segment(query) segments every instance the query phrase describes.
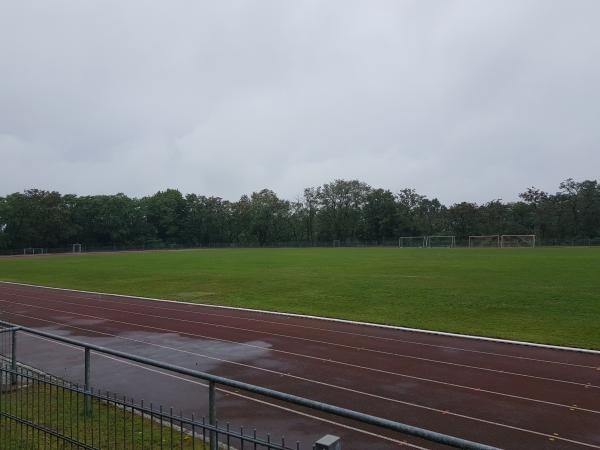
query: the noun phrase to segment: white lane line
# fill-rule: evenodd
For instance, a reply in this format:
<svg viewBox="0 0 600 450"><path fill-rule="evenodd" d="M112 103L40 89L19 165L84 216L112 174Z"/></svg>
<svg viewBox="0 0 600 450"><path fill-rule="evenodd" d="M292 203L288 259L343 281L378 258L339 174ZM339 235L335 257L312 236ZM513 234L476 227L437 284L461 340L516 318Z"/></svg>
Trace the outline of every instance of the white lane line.
<svg viewBox="0 0 600 450"><path fill-rule="evenodd" d="M401 441L390 437L347 425L286 407L275 404L223 388L216 388L216 390L228 395L234 396L298 415L346 429L380 439L392 442L401 446L406 446L422 450L428 450L427 448L415 445L405 441ZM160 370L156 369L101 353L96 353L98 356L128 365L143 369L147 371L155 373L203 387L208 388L208 384L192 379L187 378ZM71 348L80 350L80 348L69 344L34 335L32 337Z"/></svg>
<svg viewBox="0 0 600 450"><path fill-rule="evenodd" d="M15 305L27 306L61 313L93 318L97 320L104 320L136 327L152 329L170 333L177 333L181 335L187 335L242 346L262 349L266 349L270 351L319 361L332 364L336 364L380 373L425 381L433 383L441 384L475 390L483 392L483 389L457 385L435 380L388 371L381 369L348 363L341 361L277 349L271 347L267 348L262 346L224 339L216 338L210 336L176 330L160 327L117 320L105 317L73 312L15 301L15 302L0 299L0 303L7 303ZM508 372L501 372L505 375L516 376L533 379L573 385L587 388L600 389L600 386L595 385L590 382L586 383L582 383L551 378ZM510 395L506 394L497 393L497 395Z"/></svg>
<svg viewBox="0 0 600 450"><path fill-rule="evenodd" d="M187 313L241 320L253 321L289 327L293 327L337 333L411 344L483 354L567 366L595 370L599 371L600 367L546 360L519 356L509 355L445 346L396 339L335 330L326 330L321 328L248 318L218 314L152 306L144 305L144 307L181 313ZM438 363L483 370L496 371L500 373L505 373L505 371L463 364L449 362L378 350L362 347L353 346L326 341L312 339L251 329L247 329L247 331L301 340L371 352ZM115 304L123 306L125 302L105 299L97 297L79 296L72 301L51 299L51 301L72 305L82 302L78 299L92 300L97 302ZM205 324L211 326L238 329L242 328L209 322L201 322L171 317L160 316L170 320ZM152 316L153 315L126 310L89 305L91 307L142 315ZM36 300L42 300L29 294L23 294L9 291L9 295Z"/></svg>
<svg viewBox="0 0 600 450"><path fill-rule="evenodd" d="M523 341L495 338L473 335L405 327L380 324L316 316L246 308L227 306L206 304L155 298L81 290L55 287L23 283L7 281L0 281L0 283L44 289L84 293L117 297L123 297L151 301L183 304L195 306L216 308L257 313L318 320L334 322L378 328L412 332L434 335L460 338L516 345L537 348L566 351L580 353L587 353L596 355L600 355L600 351L583 348L560 346Z"/></svg>
<svg viewBox="0 0 600 450"><path fill-rule="evenodd" d="M144 305L144 307L153 309L183 313L203 315L237 320L241 320L272 324L280 326L298 328L337 334L341 334L372 339L416 345L437 348L501 357L532 361L536 362L582 368L586 369L599 370L597 366L584 365L543 359L470 349L458 347L426 343L403 339L393 338L353 332L288 323L247 317L196 311L189 309L179 309L148 305ZM76 303L80 299L87 299L101 302L127 306L127 302L120 300L112 300L104 298L81 295L77 297L73 297ZM196 306L210 309L212 305L207 305L177 301L168 301L183 306ZM147 300L152 301L155 299L139 298L136 297L135 300ZM132 299L132 297L124 296L120 296L123 300ZM129 303L130 307L139 306L139 304ZM101 296L105 294L97 294Z"/></svg>
<svg viewBox="0 0 600 450"><path fill-rule="evenodd" d="M359 351L363 351L390 356L421 361L429 363L489 372L504 375L531 377L536 377L538 376L503 370L470 365L428 358L370 349L325 341L299 337L257 330L219 324L195 320L191 320L162 316L160 318L178 322L209 326L247 332L287 338L308 342L327 345ZM139 316L156 318L156 315L132 311L126 311L119 309L86 304L85 307L130 314ZM26 295L9 293L9 295L35 301L40 300ZM75 303L54 299L50 299L51 302L59 303L71 306ZM553 378L550 380L566 381ZM546 377L541 379L547 380Z"/></svg>
<svg viewBox="0 0 600 450"><path fill-rule="evenodd" d="M180 352L229 364L236 365L255 370L274 374L280 377L284 376L306 382L317 384L366 396L378 399L412 406L421 407L421 405L392 398L353 389L291 374L269 369L211 356L178 348L162 345L147 341L131 338L71 325L67 323L38 318L35 316L9 312L9 314L17 315L47 322L86 332L91 331L95 333L143 344ZM386 372L387 374L447 386L483 393L526 401L557 407L589 413L596 414L600 414L600 411L575 406L503 393L445 382L400 374L396 374L392 372ZM326 362L330 360L322 360Z"/></svg>
<svg viewBox="0 0 600 450"><path fill-rule="evenodd" d="M497 422L456 413L446 410L441 410L427 406L398 401L399 403L403 403L408 405L446 415L449 415L465 419L513 430L532 434L538 436L542 436L550 439L563 441L591 448L600 449L600 446L570 439L537 431L514 426ZM68 327L82 330L98 334L104 334L112 336L119 337L108 333L100 332L90 329L66 325ZM32 317L35 320L59 324L60 323L38 318ZM112 357L111 358L117 361L121 361L120 359ZM28 316L20 314L16 314L26 317ZM246 398L253 400L251 396ZM291 412L298 412L292 409ZM385 436L380 437L385 438Z"/></svg>

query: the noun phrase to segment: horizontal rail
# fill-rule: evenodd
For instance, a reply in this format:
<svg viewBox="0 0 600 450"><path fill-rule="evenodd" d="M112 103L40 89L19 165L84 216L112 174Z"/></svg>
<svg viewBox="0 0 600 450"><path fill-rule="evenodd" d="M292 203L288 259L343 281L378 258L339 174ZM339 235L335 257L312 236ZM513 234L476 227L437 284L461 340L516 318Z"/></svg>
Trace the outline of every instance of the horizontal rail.
<svg viewBox="0 0 600 450"><path fill-rule="evenodd" d="M92 344L85 343L77 340L26 327L21 327L10 322L0 321L5 326L16 328L23 332L43 337L119 358L170 371L230 387L265 396L315 410L354 420L423 439L457 448L473 450L499 450L498 448L413 426L348 409L255 385L163 362Z"/></svg>
<svg viewBox="0 0 600 450"><path fill-rule="evenodd" d="M19 326L12 326L14 327L0 328L0 333L2 333L16 331L20 330L22 328Z"/></svg>
<svg viewBox="0 0 600 450"><path fill-rule="evenodd" d="M204 431L212 432L242 441L250 442L258 446L267 448L271 450L290 450L290 448L255 436L243 434L243 429L239 432L217 425L195 420L193 415L189 418L184 417L182 412L179 416L171 410L155 409L150 402L150 407L144 406L144 402L136 404L133 399L119 398L115 394L111 395L107 392L95 391L92 387L89 391L77 384L61 381L55 377L28 369L13 369L0 366L0 374L5 373L11 376L15 375L21 380L27 380L26 385L37 383L56 388L57 393L59 389L70 393L93 399L95 401L111 404L124 411L145 417L149 417L156 421L163 419L168 425L170 421L175 421L179 427L185 426L189 429L200 429ZM57 432L46 426L38 425L33 422L0 410L0 415L46 433L75 445L77 441L73 440L68 436ZM81 442L78 446L96 450L96 448L87 446Z"/></svg>
<svg viewBox="0 0 600 450"><path fill-rule="evenodd" d="M86 450L98 450L97 448L78 441L55 431L50 428L40 425L30 420L23 419L17 415L10 414L0 410L0 417L4 417L17 423L28 427L53 437L78 448L83 448Z"/></svg>

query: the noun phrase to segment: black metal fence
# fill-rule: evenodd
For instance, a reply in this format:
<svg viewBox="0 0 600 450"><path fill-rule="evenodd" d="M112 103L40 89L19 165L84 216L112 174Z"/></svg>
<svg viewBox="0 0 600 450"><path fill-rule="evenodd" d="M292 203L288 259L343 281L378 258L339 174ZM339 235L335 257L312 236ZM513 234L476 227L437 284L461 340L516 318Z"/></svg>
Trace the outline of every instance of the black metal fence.
<svg viewBox="0 0 600 450"><path fill-rule="evenodd" d="M80 246L75 252L73 246L50 248L34 248L0 249L0 255L10 256L23 255L34 256L50 254L105 252L145 251L168 250L177 250L215 248L281 248L340 247L399 247L398 239L393 240L375 241L298 241L267 243L262 245L249 243L215 243L192 245L153 243L126 246L118 245L110 245L104 246L79 244ZM600 246L600 237L592 238L552 239L540 239L536 241L536 246L565 247L589 247ZM466 237L461 239L456 238L453 247L469 247L469 241ZM422 243L410 245L406 242L405 247L423 247Z"/></svg>
<svg viewBox="0 0 600 450"><path fill-rule="evenodd" d="M14 371L9 365L0 365L0 376L4 381L0 394L0 448L8 450L34 449L158 449L199 450L216 448L216 442L221 449L240 449L297 450L299 446L287 447L284 439L279 442L272 442L269 436L262 438L254 431L249 433L243 429L233 430L228 425L208 424L206 418L185 417L182 413L151 404L147 405L109 392L96 392L27 368L19 367Z"/></svg>
<svg viewBox="0 0 600 450"><path fill-rule="evenodd" d="M75 250L73 246L61 247L30 248L0 249L0 255L11 256L25 255L26 256L34 256L50 254L81 253L86 253L95 252L102 253L136 251L179 250L208 249L241 248L308 248L315 247L319 248L336 247L398 247L398 241L396 240L376 241L300 241L276 242L260 244L256 243L211 243L194 245L184 244L169 244L152 242L133 245L94 245L82 244Z"/></svg>
<svg viewBox="0 0 600 450"><path fill-rule="evenodd" d="M258 386L106 348L38 330L0 321L0 449L123 449L174 450L203 449L301 450L300 443L287 444L284 438L274 440L267 434L260 436L255 430L233 429L226 423L219 424L217 417L216 393L217 385L225 386L344 418L456 448L480 450L495 450L489 446L347 409ZM203 380L208 384L209 397L207 417L185 417L183 413L124 397L120 398L111 393L94 391L90 381L92 352L98 353ZM84 359L84 385L77 385L18 363L17 344L19 334L32 335L82 348Z"/></svg>

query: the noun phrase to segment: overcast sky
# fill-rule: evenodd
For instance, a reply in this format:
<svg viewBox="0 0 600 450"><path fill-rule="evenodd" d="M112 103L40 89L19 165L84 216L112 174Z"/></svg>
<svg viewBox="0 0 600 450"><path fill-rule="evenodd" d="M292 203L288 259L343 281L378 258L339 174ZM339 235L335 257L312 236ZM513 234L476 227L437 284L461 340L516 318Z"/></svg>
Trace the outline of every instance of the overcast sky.
<svg viewBox="0 0 600 450"><path fill-rule="evenodd" d="M0 195L35 187L79 194L124 192L138 197L168 188L231 199L266 187L291 200L307 186L316 186L337 178L357 179L395 192L406 186L447 203L462 201L513 200L530 184L553 192L564 178L600 179L600 1L508 1L380 1L374 0L262 1L20 0L0 0Z"/></svg>

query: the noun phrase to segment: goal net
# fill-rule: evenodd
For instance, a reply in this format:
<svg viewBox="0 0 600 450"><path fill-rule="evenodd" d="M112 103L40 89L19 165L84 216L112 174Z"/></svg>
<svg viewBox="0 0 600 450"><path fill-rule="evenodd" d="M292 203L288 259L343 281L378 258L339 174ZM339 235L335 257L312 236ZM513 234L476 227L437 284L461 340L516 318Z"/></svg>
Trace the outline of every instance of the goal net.
<svg viewBox="0 0 600 450"><path fill-rule="evenodd" d="M82 251L82 245L78 243L79 244L73 244L72 247L72 253L81 253Z"/></svg>
<svg viewBox="0 0 600 450"><path fill-rule="evenodd" d="M30 247L28 248L24 248L23 254L26 255L37 255L46 253L45 249L43 248L36 248Z"/></svg>
<svg viewBox="0 0 600 450"><path fill-rule="evenodd" d="M433 236L428 236L427 241L428 247L439 247L452 248L456 246L455 236L445 235L435 235Z"/></svg>
<svg viewBox="0 0 600 450"><path fill-rule="evenodd" d="M500 235L479 235L475 236L469 236L469 248L475 248L500 247Z"/></svg>
<svg viewBox="0 0 600 450"><path fill-rule="evenodd" d="M423 248L427 246L427 236L405 236L399 238L399 248L408 248L412 247L417 248Z"/></svg>
<svg viewBox="0 0 600 450"><path fill-rule="evenodd" d="M502 248L517 247L535 247L536 239L536 235L502 235L500 241L500 245Z"/></svg>

